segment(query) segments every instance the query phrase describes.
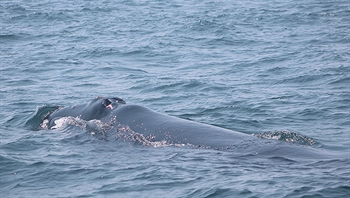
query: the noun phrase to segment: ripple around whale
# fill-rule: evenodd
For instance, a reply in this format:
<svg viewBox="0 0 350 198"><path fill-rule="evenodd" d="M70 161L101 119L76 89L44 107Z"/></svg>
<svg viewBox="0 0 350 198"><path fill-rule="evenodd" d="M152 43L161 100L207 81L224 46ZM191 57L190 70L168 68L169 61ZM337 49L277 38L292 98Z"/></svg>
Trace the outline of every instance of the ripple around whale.
<svg viewBox="0 0 350 198"><path fill-rule="evenodd" d="M238 153L242 155L255 155L292 158L329 158L333 154L320 148L315 148L311 147L315 142L313 139L294 132L285 131L269 132L258 134L250 135L214 126L187 120L159 113L144 107L137 105L128 105L122 100L118 98L107 98L99 97L94 99L89 103L70 107L52 106L47 105L38 108L34 116L27 121L26 126L34 130L44 130L64 128L70 126L80 127L91 135L107 141L116 140L128 141L145 146L155 147L168 146L183 146L194 148L221 150L227 150Z"/></svg>

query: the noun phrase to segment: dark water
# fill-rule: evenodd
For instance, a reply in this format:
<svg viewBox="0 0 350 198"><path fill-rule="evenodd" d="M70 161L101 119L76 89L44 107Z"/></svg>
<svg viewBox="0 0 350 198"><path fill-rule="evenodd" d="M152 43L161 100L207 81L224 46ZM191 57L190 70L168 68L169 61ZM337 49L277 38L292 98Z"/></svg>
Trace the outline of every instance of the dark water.
<svg viewBox="0 0 350 198"><path fill-rule="evenodd" d="M0 89L1 106L0 117L0 197L348 197L350 192L350 2L345 0L327 1L310 0L306 1L135 1L13 1L1 0L0 5L0 51ZM295 134L311 139L313 149L338 156L325 159L306 158L268 157L249 155L238 155L231 152L206 149L194 149L172 146L144 146L136 142L105 140L92 136L86 128L69 126L53 130L32 130L25 127L25 122L34 115L36 108L45 105L73 105L87 102L99 95L121 97L130 104L139 104L157 111L179 117L222 127L248 134L256 134L277 140L280 135ZM295 142L295 148L311 147Z"/></svg>

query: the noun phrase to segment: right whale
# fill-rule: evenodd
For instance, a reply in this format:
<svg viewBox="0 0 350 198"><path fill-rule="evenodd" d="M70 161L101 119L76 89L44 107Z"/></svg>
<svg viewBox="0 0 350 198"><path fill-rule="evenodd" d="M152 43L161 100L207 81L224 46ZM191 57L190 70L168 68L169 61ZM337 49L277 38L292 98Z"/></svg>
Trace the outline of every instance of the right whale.
<svg viewBox="0 0 350 198"><path fill-rule="evenodd" d="M76 106L51 108L48 112L45 113L38 111L36 115L40 115L40 126L43 128L52 129L56 128L56 121L62 118L68 117L77 118L87 121L94 120L99 120L103 122L112 124L110 131L115 131L118 138L131 139L135 141L162 142L168 145L186 145L196 148L205 148L219 150L231 150L239 154L246 155L266 155L280 157L324 158L328 158L334 155L332 152L322 149L275 140L264 139L254 136L211 125L196 122L175 117L160 113L154 111L139 105L127 105L125 101L117 97L98 97L85 104L81 104ZM139 138L133 138L136 134ZM31 120L26 123L33 123ZM38 119L38 116L34 116L34 118Z"/></svg>

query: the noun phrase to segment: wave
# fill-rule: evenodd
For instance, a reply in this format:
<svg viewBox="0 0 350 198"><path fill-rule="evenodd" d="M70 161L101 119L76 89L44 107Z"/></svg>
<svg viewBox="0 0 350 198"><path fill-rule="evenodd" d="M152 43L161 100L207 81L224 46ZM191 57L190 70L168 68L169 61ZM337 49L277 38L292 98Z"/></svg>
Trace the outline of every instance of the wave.
<svg viewBox="0 0 350 198"><path fill-rule="evenodd" d="M316 141L309 137L293 132L286 130L282 130L284 131L265 132L257 134L253 134L254 136L265 139L277 140L282 141L300 144L300 145L313 146L316 142Z"/></svg>

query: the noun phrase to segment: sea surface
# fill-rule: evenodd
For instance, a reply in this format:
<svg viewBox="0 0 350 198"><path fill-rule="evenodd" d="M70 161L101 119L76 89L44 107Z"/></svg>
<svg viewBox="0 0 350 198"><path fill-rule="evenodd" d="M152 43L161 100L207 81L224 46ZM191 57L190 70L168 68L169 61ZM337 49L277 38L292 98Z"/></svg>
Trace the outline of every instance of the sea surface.
<svg viewBox="0 0 350 198"><path fill-rule="evenodd" d="M199 0L185 1L107 0L101 1L79 0L72 1L62 0L1 0L0 5L0 179L0 197L349 197L350 193L350 2L346 0L239 0L235 1L217 0L205 1ZM85 103L98 96L113 96L122 98L129 104L137 104L165 114L278 141L290 141L289 137L280 139L275 136L294 134L309 138L311 144L303 145L297 141L289 144L334 154L329 159L274 157L251 155L238 155L229 151L171 146L148 146L135 142L96 138L83 127L66 127L50 130L34 130L26 126L26 122L33 117L37 110L46 105L58 105L67 106Z"/></svg>

